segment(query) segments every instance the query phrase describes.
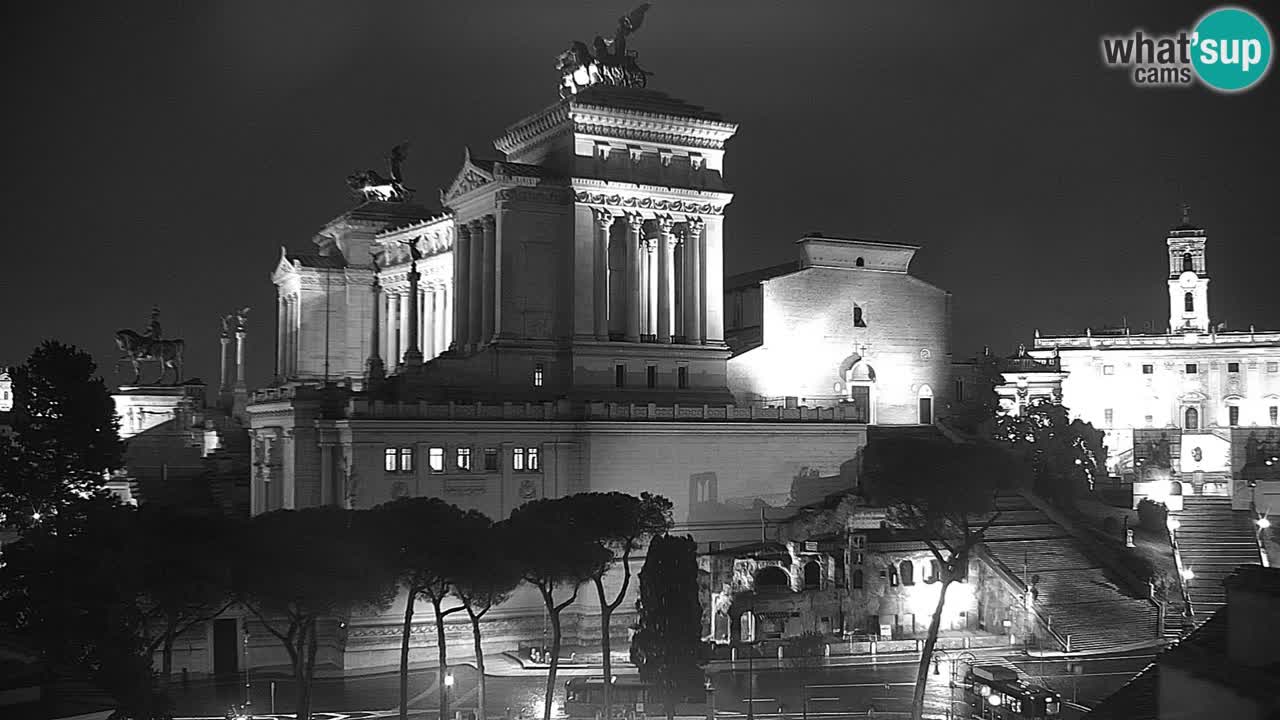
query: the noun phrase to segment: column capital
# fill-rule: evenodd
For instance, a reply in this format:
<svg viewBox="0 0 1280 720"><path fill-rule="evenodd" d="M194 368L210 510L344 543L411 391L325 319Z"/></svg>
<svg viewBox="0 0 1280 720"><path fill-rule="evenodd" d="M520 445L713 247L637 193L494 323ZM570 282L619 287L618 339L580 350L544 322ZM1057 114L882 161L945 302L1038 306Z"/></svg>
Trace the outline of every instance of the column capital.
<svg viewBox="0 0 1280 720"><path fill-rule="evenodd" d="M700 216L690 216L685 219L688 231L696 233L701 232L705 224L704 219Z"/></svg>
<svg viewBox="0 0 1280 720"><path fill-rule="evenodd" d="M478 222L483 229L492 232L496 227L496 217L492 214L486 214L480 218Z"/></svg>
<svg viewBox="0 0 1280 720"><path fill-rule="evenodd" d="M607 210L599 208L592 208L594 219L600 229L606 230L610 229L615 222L617 218L614 214Z"/></svg>
<svg viewBox="0 0 1280 720"><path fill-rule="evenodd" d="M626 221L631 230L638 234L645 221L644 217L637 213L629 213L625 215Z"/></svg>
<svg viewBox="0 0 1280 720"><path fill-rule="evenodd" d="M659 231L663 236L668 236L671 234L676 222L671 216L659 216L656 221Z"/></svg>

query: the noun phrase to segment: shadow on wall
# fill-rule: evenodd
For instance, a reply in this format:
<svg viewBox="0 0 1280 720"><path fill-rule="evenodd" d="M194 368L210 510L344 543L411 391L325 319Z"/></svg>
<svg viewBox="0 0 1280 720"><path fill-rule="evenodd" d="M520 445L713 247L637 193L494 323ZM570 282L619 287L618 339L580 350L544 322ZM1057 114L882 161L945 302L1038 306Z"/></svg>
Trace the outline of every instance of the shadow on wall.
<svg viewBox="0 0 1280 720"><path fill-rule="evenodd" d="M762 509L769 520L779 520L790 516L795 509L819 503L833 496L843 495L857 489L861 451L858 455L842 463L838 474L824 475L817 469L802 467L792 478L789 492L748 495L720 499L717 472L705 472L690 474L690 482L688 523L743 523L760 522ZM770 513L779 509L786 512Z"/></svg>

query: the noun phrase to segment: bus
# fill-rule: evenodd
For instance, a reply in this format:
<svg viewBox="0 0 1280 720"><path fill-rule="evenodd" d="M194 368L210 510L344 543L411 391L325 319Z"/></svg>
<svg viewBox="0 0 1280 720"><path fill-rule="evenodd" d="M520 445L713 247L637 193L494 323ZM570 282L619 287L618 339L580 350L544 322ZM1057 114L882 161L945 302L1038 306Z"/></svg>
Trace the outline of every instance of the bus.
<svg viewBox="0 0 1280 720"><path fill-rule="evenodd" d="M647 707L649 715L663 715L665 711L661 695L637 676L614 676L612 680L612 720L632 720L645 717ZM604 692L604 678L600 676L573 677L566 682L565 713L569 718L587 720L603 720ZM688 697L678 698L676 705L676 715L706 715L706 698L704 692L697 692Z"/></svg>
<svg viewBox="0 0 1280 720"><path fill-rule="evenodd" d="M963 686L966 701L973 710L973 717L997 720L1020 718L1057 718L1061 711L1061 701L1058 694L1046 688L1030 684L1019 679L1017 671L1011 668L997 665L974 665L966 674Z"/></svg>

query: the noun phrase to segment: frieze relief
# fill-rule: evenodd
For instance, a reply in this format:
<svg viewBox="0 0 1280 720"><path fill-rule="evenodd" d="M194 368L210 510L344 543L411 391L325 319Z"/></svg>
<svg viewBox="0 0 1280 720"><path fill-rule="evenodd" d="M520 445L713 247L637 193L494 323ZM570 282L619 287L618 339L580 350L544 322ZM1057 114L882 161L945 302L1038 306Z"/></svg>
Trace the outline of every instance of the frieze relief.
<svg viewBox="0 0 1280 720"><path fill-rule="evenodd" d="M486 481L482 479L446 479L444 482L444 495L456 497L459 496L473 496L482 495L487 493Z"/></svg>
<svg viewBox="0 0 1280 720"><path fill-rule="evenodd" d="M613 194L578 191L574 198L577 202L599 206L692 214L709 215L721 215L724 211L724 205L682 200L655 199L650 197L625 196Z"/></svg>
<svg viewBox="0 0 1280 720"><path fill-rule="evenodd" d="M501 190L495 194L495 205L511 202L523 202L562 205L566 204L574 198L570 190L559 188L543 188L521 187Z"/></svg>

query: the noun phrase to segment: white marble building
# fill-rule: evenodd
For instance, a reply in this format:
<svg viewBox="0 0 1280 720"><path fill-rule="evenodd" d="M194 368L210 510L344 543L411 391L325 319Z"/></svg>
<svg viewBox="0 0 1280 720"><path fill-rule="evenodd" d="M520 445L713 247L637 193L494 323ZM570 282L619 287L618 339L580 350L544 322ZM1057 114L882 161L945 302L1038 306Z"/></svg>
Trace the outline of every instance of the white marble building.
<svg viewBox="0 0 1280 720"><path fill-rule="evenodd" d="M1280 441L1280 332L1229 331L1211 321L1206 231L1191 224L1184 211L1183 222L1169 231L1165 244L1169 313L1167 333L1138 333L1125 329L1059 336L1037 333L1032 356L1048 361L1060 357L1062 400L1074 415L1106 431L1111 473L1136 477L1135 496L1165 497L1173 479L1182 483L1182 491L1232 495L1236 508L1247 509L1257 493L1258 505L1280 508L1280 481L1265 481L1252 489L1241 475L1245 465L1258 459L1246 456ZM1167 451L1172 456L1158 459L1163 471L1153 476L1140 466Z"/></svg>

